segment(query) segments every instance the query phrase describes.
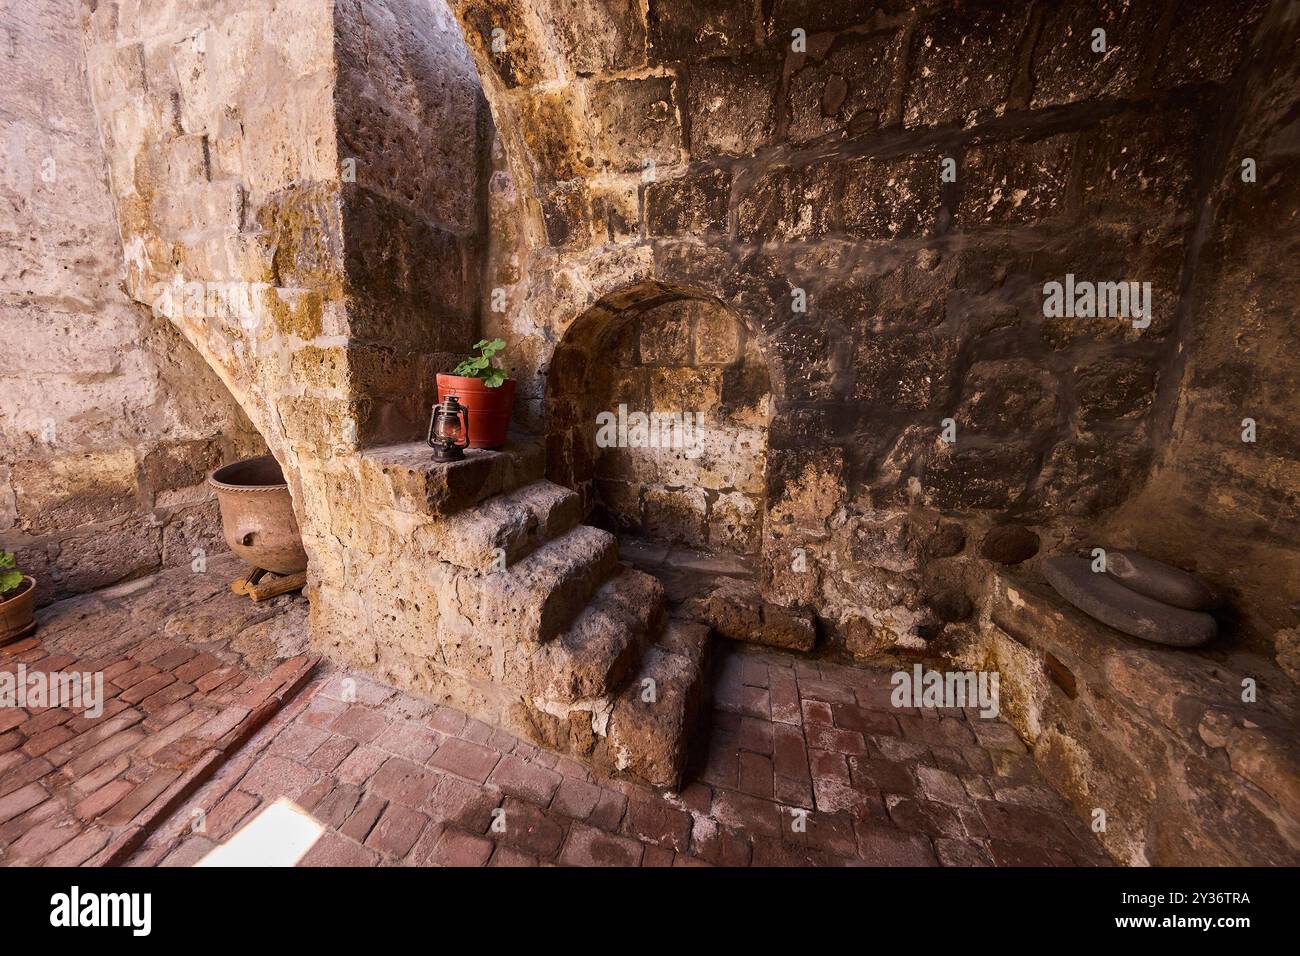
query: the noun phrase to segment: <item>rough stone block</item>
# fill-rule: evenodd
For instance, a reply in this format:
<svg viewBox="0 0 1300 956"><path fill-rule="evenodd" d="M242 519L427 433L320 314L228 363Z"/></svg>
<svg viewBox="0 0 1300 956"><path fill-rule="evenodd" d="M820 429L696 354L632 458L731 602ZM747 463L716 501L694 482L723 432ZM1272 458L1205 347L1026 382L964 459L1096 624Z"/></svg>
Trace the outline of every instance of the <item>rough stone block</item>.
<svg viewBox="0 0 1300 956"><path fill-rule="evenodd" d="M110 451L73 453L45 459L15 461L11 466L11 477L17 509L19 527L28 532L39 533L120 519L132 513L137 503L136 463L133 452L127 447Z"/></svg>
<svg viewBox="0 0 1300 956"><path fill-rule="evenodd" d="M958 223L964 229L981 225L1037 222L1066 212L1066 190L1075 144L1074 134L1063 134L1031 143L1010 142L975 148L966 154L958 178L962 185L962 197L958 211Z"/></svg>
<svg viewBox="0 0 1300 956"><path fill-rule="evenodd" d="M545 181L567 180L592 167L594 160L589 151L593 139L591 124L599 116L594 111L589 117L580 107L576 90L567 86L558 90L534 94L523 100L520 105L521 131L537 169L539 178Z"/></svg>
<svg viewBox="0 0 1300 956"><path fill-rule="evenodd" d="M719 491L736 490L755 495L761 494L764 486L763 472L765 461L766 434L762 429L737 427L730 423L719 426L706 416L706 427L695 429L695 447L651 449L655 454L656 471L659 483L669 486L696 487Z"/></svg>
<svg viewBox="0 0 1300 956"><path fill-rule="evenodd" d="M853 393L855 399L883 407L919 410L936 408L944 402L954 383L954 369L959 343L953 336L939 332L906 336L898 335L865 340L859 343L855 354L856 374Z"/></svg>
<svg viewBox="0 0 1300 956"><path fill-rule="evenodd" d="M1268 6L1266 0L1195 0L1191 3L1180 4L1169 39L1156 71L1155 82L1158 87L1169 88L1199 81L1226 82L1238 64Z"/></svg>
<svg viewBox="0 0 1300 956"><path fill-rule="evenodd" d="M759 516L760 504L752 497L736 492L727 492L718 495L709 503L709 543L712 548L745 554L757 552L761 533L761 522Z"/></svg>
<svg viewBox="0 0 1300 956"><path fill-rule="evenodd" d="M789 134L792 143L803 143L840 131L853 135L869 132L885 124L894 80L894 65L901 45L898 32L886 31L866 34L845 34L837 37L823 57L809 57L790 77L788 96L790 113Z"/></svg>
<svg viewBox="0 0 1300 956"><path fill-rule="evenodd" d="M845 233L869 239L907 239L934 233L939 220L940 206L940 168L939 156L891 161L868 159L849 163L843 170L844 179L842 221Z"/></svg>
<svg viewBox="0 0 1300 956"><path fill-rule="evenodd" d="M1101 122L1081 143L1081 192L1085 211L1108 215L1121 215L1127 211L1152 211L1163 214L1188 214L1193 189L1194 155L1186 146L1202 138L1200 119L1194 110L1171 110L1154 115L1124 113Z"/></svg>
<svg viewBox="0 0 1300 956"><path fill-rule="evenodd" d="M960 430L979 435L1006 435L1028 437L1051 429L1056 425L1057 403L1056 384L1050 372L1025 359L1003 359L975 363L970 370L963 385L964 397L955 417Z"/></svg>
<svg viewBox="0 0 1300 956"><path fill-rule="evenodd" d="M609 721L608 758L615 768L653 786L674 789L679 785L686 758L691 731L702 709L706 691L704 676L698 661L653 646L647 652L640 667L615 702Z"/></svg>
<svg viewBox="0 0 1300 956"><path fill-rule="evenodd" d="M542 210L548 243L553 246L583 245L605 238L605 229L593 216L592 195L586 183L582 179L555 185L547 189L541 199Z"/></svg>
<svg viewBox="0 0 1300 956"><path fill-rule="evenodd" d="M92 78L92 86L99 102L107 106L119 99L142 95L146 88L143 44L137 42L118 46L92 46L87 53L89 74Z"/></svg>
<svg viewBox="0 0 1300 956"><path fill-rule="evenodd" d="M840 184L843 170L832 163L817 163L810 166L795 168L777 167L766 170L742 193L736 208L737 234L742 241L759 243L775 239L788 240L816 240L834 230L836 210L840 203Z"/></svg>
<svg viewBox="0 0 1300 956"><path fill-rule="evenodd" d="M1018 47L1028 8L987 1L940 7L917 25L912 38L910 74L903 119L906 126L968 123L973 118L987 118L1006 101L1018 60Z"/></svg>
<svg viewBox="0 0 1300 956"><path fill-rule="evenodd" d="M1046 13L1033 54L1032 71L1034 86L1030 104L1035 109L1099 97L1128 97L1136 92L1143 71L1153 54L1151 41L1156 35L1161 11L1157 5L1132 4L1119 0L1091 0L1055 6ZM1094 51L1094 31L1105 30L1105 52Z"/></svg>
<svg viewBox="0 0 1300 956"><path fill-rule="evenodd" d="M731 365L740 355L740 323L724 310L705 308L697 313L693 331L694 362L698 365Z"/></svg>
<svg viewBox="0 0 1300 956"><path fill-rule="evenodd" d="M1098 359L1076 369L1075 393L1077 397L1079 422L1085 428L1090 429L1107 422L1129 420L1145 415L1154 402L1159 369L1147 359L1113 356Z"/></svg>
<svg viewBox="0 0 1300 956"><path fill-rule="evenodd" d="M643 171L648 163L667 165L680 160L682 144L681 129L673 99L673 78L653 76L643 78L588 82L584 87L589 110L595 118L601 158L607 165L620 172Z"/></svg>
<svg viewBox="0 0 1300 956"><path fill-rule="evenodd" d="M716 60L700 62L692 67L689 83L690 137L689 147L692 160L700 160L719 155L732 156L747 155L768 144L774 129L780 70L777 64L766 61L741 61Z"/></svg>
<svg viewBox="0 0 1300 956"><path fill-rule="evenodd" d="M685 5L666 0L649 0L647 18L648 34L652 59L659 61L694 60L701 57L733 56L754 49L756 39L752 5L745 0L707 0Z"/></svg>
<svg viewBox="0 0 1300 956"><path fill-rule="evenodd" d="M579 75L609 73L628 70L641 66L646 62L647 48L646 26L642 3L637 0L607 0L597 5L578 0L547 0L550 16L547 24L554 30L567 57L570 69Z"/></svg>
<svg viewBox="0 0 1300 956"><path fill-rule="evenodd" d="M764 601L754 586L747 582L729 579L723 581L708 594L693 605L695 615L724 637L734 640L804 651L811 650L816 640L816 633L811 621L807 616Z"/></svg>
<svg viewBox="0 0 1300 956"><path fill-rule="evenodd" d="M1031 496L1031 502L1037 508L1078 516L1098 513L1123 501L1143 479L1152 457L1151 447L1137 437L1120 430L1112 430L1108 440L1103 441L1093 434L1086 433L1075 439L1063 440L1050 450L1043 463L1043 479Z"/></svg>
<svg viewBox="0 0 1300 956"><path fill-rule="evenodd" d="M479 53L478 62L486 62L507 88L533 85L555 77L554 65L545 52L549 44L534 35L531 26L522 9L493 0L467 0L458 4L457 15L463 25L467 44ZM504 39L504 49L493 49L494 38Z"/></svg>
<svg viewBox="0 0 1300 956"><path fill-rule="evenodd" d="M667 489L652 487L643 491L643 526L646 534L656 540L675 542L697 547L707 546L707 502L704 490L700 488Z"/></svg>
<svg viewBox="0 0 1300 956"><path fill-rule="evenodd" d="M639 350L642 364L655 366L684 366L690 364L691 334L697 306L690 300L682 299L655 308L643 314L639 321Z"/></svg>
<svg viewBox="0 0 1300 956"><path fill-rule="evenodd" d="M60 594L74 594L90 591L159 570L161 562L161 528L154 527L143 518L123 522L110 533L101 532L67 537L60 541L59 553L52 562Z"/></svg>
<svg viewBox="0 0 1300 956"><path fill-rule="evenodd" d="M207 473L221 464L222 450L216 442L210 440L167 441L157 446L144 456L142 464L142 475L146 489L154 494L173 489L187 488L204 483Z"/></svg>
<svg viewBox="0 0 1300 956"><path fill-rule="evenodd" d="M711 414L720 404L723 374L720 368L700 368L686 366L649 369L649 382L652 409L659 412L692 414L699 413Z"/></svg>
<svg viewBox="0 0 1300 956"><path fill-rule="evenodd" d="M651 236L659 236L684 233L721 232L726 230L731 178L720 169L647 184L644 196L646 228Z"/></svg>
<svg viewBox="0 0 1300 956"><path fill-rule="evenodd" d="M960 432L956 445L937 443L926 457L921 480L923 490L929 501L936 507L997 509L1008 507L1023 495L1038 472L1038 460L1034 450L1021 443L1003 441L992 447L975 446L973 439L962 442Z"/></svg>

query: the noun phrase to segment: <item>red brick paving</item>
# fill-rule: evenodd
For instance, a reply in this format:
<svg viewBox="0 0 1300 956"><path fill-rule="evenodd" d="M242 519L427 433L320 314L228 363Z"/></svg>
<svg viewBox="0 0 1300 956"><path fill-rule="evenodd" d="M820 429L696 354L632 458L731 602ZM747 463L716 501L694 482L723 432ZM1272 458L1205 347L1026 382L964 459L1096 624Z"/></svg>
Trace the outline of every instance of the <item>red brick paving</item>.
<svg viewBox="0 0 1300 956"><path fill-rule="evenodd" d="M177 615L188 615L187 602L200 599L213 611L228 602L234 623L251 614L261 621L291 610L297 598L252 612L224 589L241 565L229 559L216 559L204 580L180 579L189 569L166 573L150 587L146 581L120 597L109 594L72 599L39 611L41 626L33 637L0 648L0 672L17 673L20 663L29 671L99 673L103 676L103 713L96 717L68 708L0 707L0 861L5 865L104 865L124 861L158 823L170 816L271 713L271 705L258 712L232 706L235 700L273 680L269 699L277 709L305 683L316 659L304 656L252 666L218 639L206 650L158 634ZM193 682L221 668L224 678L201 687Z"/></svg>
<svg viewBox="0 0 1300 956"><path fill-rule="evenodd" d="M1107 862L1093 837L1045 783L1017 735L1006 725L957 710L897 710L890 705L889 674L748 648L720 649L711 725L692 743L696 760L680 793L666 794L594 774L578 762L543 750L449 708L429 704L358 674L320 673L307 684L311 659L247 658L238 635L279 612L228 596L219 563L216 580L173 579L122 598L77 599L44 611L38 637L0 649L0 668L103 671L107 701L100 719L59 709L0 711L0 863L193 865L278 797L293 800L327 828L300 866L434 865L481 866L1069 865ZM217 634L199 645L171 636L203 633L198 616Z"/></svg>
<svg viewBox="0 0 1300 956"><path fill-rule="evenodd" d="M1106 863L1106 858L1087 830L1043 781L1017 736L960 711L898 713L889 703L889 674L749 649L723 653L716 678L712 727L697 743L701 758L679 794L667 794L595 775L573 759L557 756L447 708L421 701L357 674L320 675L135 852L131 865L191 865L279 796L292 798L328 829L299 865L578 866L801 865L959 866Z"/></svg>

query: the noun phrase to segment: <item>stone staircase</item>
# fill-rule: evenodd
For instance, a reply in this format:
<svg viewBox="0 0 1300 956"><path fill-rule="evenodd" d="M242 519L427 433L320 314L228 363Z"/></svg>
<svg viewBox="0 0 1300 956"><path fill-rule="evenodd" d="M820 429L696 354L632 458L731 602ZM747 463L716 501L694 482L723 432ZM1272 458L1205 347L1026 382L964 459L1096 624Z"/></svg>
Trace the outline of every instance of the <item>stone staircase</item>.
<svg viewBox="0 0 1300 956"><path fill-rule="evenodd" d="M668 618L662 584L654 577L620 562L614 536L583 523L580 496L543 478L544 452L536 442L515 440L502 451L470 451L462 462L437 463L421 442L365 450L359 464L360 515L376 527L366 537L370 576L386 575L387 607L352 614L367 621L374 661L357 660L390 681L612 772L668 789L679 785L692 726L706 712L708 626Z"/></svg>

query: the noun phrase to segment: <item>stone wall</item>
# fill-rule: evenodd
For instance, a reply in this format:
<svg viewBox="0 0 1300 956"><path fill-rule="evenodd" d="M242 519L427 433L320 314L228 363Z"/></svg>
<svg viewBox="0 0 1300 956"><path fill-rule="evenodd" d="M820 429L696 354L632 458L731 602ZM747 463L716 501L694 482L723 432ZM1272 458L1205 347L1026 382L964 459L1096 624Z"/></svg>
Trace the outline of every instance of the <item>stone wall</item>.
<svg viewBox="0 0 1300 956"><path fill-rule="evenodd" d="M92 94L109 163L130 296L161 311L214 369L284 466L302 520L303 463L355 447L367 409L352 394L348 364L318 360L319 351L347 339L339 171L334 122L333 4L319 0L286 3L127 4L86 0L82 8ZM319 538L309 521L300 520L309 554L315 553Z"/></svg>
<svg viewBox="0 0 1300 956"><path fill-rule="evenodd" d="M225 551L214 500L204 483L205 473L219 464L262 451L261 439L216 376L163 318L130 300L121 288L123 264L106 163L90 98L76 1L46 0L7 6L0 83L6 92L0 105L0 293L0 385L6 397L0 405L0 548L15 550L21 567L38 578L40 603L194 560L198 552Z"/></svg>
<svg viewBox="0 0 1300 956"><path fill-rule="evenodd" d="M1102 796L1131 817L1111 849L1124 860L1176 861L1274 830L1296 845L1289 756L1255 734L1253 711L1225 708L1214 657L1186 654L1187 670L1126 654L1118 671L1068 635L1050 649L992 619L1000 585L974 544L996 523L1031 524L1047 551L1130 542L1197 567L1232 595L1243 618L1226 644L1294 647L1294 414L1285 347L1293 330L1286 221L1269 211L1292 206L1294 72L1273 66L1295 45L1293 0L1062 0L1054 3L683 0L452 0L494 119L489 127L469 59L443 10L414 1L85 2L89 70L133 299L157 305L212 367L287 468L310 557L313 642L336 659L502 723L527 722L505 677L533 659L509 656L534 618L493 597L493 640L483 642L472 587L487 587L480 522L510 519L535 530L551 520L479 505L488 496L548 477L583 490L600 475L584 433L593 406L575 401L617 369L618 329L637 328L637 356L620 370L647 379L645 351L670 348L678 322L657 323L656 309L709 308L734 318L747 369L770 398L760 490L763 598L814 614L829 646L866 658L944 638L940 649L1007 673L1006 711L1082 814ZM434 467L416 442L434 373L480 333L501 335L520 387L516 424L545 438L453 469ZM1151 313L1124 306L1100 318L1046 309L1046 283L1151 283ZM536 589L572 602L614 564L608 535L570 528L591 550L555 539L538 563L577 566L578 591ZM1204 831L1191 849L1136 808L1168 778L1178 786L1170 816ZM676 492L708 482L704 466L651 489ZM1233 823L1215 832L1203 824L1231 790ZM1242 152L1261 162L1256 189L1237 186ZM1126 774L1131 749L1167 775ZM1246 416L1260 422L1259 442L1234 442ZM670 368L699 385L699 355ZM727 408L726 384L703 401ZM1220 555L1199 555L1208 530Z"/></svg>
<svg viewBox="0 0 1300 956"><path fill-rule="evenodd" d="M420 0L340 0L335 5L335 52L338 74L334 96L341 164L355 163L355 182L343 175L343 214L350 336L346 350L356 390L371 402L369 417L362 425L363 444L423 435L435 396L434 372L450 370L477 338L487 167L491 122L475 69L456 22L443 3Z"/></svg>
<svg viewBox="0 0 1300 956"><path fill-rule="evenodd" d="M521 423L547 431L547 377L568 328L592 308L615 309L623 292L653 282L682 295L717 298L733 310L763 351L775 405L768 448L763 583L768 599L816 612L831 642L868 656L937 632L935 603L951 604L951 591L984 589L966 544L1006 519L1033 524L1051 549L1092 542L1101 519L1143 487L1177 387L1180 340L1188 322L1182 293L1197 213L1217 170L1202 145L1215 130L1265 2L862 3L636 2L584 5L561 0L455 0L500 130L493 180L486 327L507 340L520 383ZM1045 316L1044 285L1069 275L1088 282L1151 282L1150 323L1128 310L1102 318ZM1097 27L1106 30L1106 53L1091 49ZM942 440L949 419L956 442Z"/></svg>
<svg viewBox="0 0 1300 956"><path fill-rule="evenodd" d="M503 336L520 386L518 425L539 432L573 428L546 415L549 368L571 327L594 308L616 313L643 290L720 303L734 314L765 364L772 395L761 550L766 598L816 612L832 642L866 656L937 633L935 606L979 587L966 543L1008 518L1036 526L1049 549L1093 542L1106 517L1143 485L1177 402L1198 212L1217 172L1200 142L1221 127L1232 79L1265 3L1006 4L943 2L886 5L621 2L590 7L556 0L454 2L498 130L489 171L480 159L489 128L460 39L437 7L398 1L133 7L131 24L106 0L88 18L92 74L123 225L133 296L146 302L172 277L265 284L260 315L184 314L172 319L218 371L290 471L314 562L339 563L334 515L357 447L417 435L435 372L474 336L481 302L485 331ZM1150 324L1131 312L1101 318L1045 316L1044 283L1079 281L1152 283ZM478 275L483 225L490 244L478 296L466 290ZM488 171L488 209L470 200ZM1108 33L1104 56L1090 46L1097 24Z"/></svg>
<svg viewBox="0 0 1300 956"><path fill-rule="evenodd" d="M1239 619L1238 634L1256 649L1274 654L1293 679L1300 680L1300 395L1296 389L1295 344L1300 336L1300 278L1291 266L1300 250L1293 212L1300 204L1300 147L1295 133L1300 71L1294 52L1300 39L1300 3L1275 3L1243 72L1232 86L1223 129L1205 145L1213 151L1215 174L1191 262L1177 394L1168 396L1168 432L1149 485L1109 522L1114 542L1136 546L1199 571L1223 589ZM1244 181L1246 161L1254 161L1253 182Z"/></svg>

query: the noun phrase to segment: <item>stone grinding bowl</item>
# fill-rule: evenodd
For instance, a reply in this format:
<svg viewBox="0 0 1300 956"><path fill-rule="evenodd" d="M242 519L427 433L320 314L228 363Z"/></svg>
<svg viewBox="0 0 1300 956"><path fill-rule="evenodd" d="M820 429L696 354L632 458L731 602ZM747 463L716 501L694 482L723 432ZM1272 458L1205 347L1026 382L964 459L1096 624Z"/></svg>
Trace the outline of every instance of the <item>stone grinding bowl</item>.
<svg viewBox="0 0 1300 956"><path fill-rule="evenodd" d="M225 539L235 553L250 564L283 575L305 571L308 562L294 514L290 495L279 464L270 454L236 462L214 470L207 478L218 499Z"/></svg>

